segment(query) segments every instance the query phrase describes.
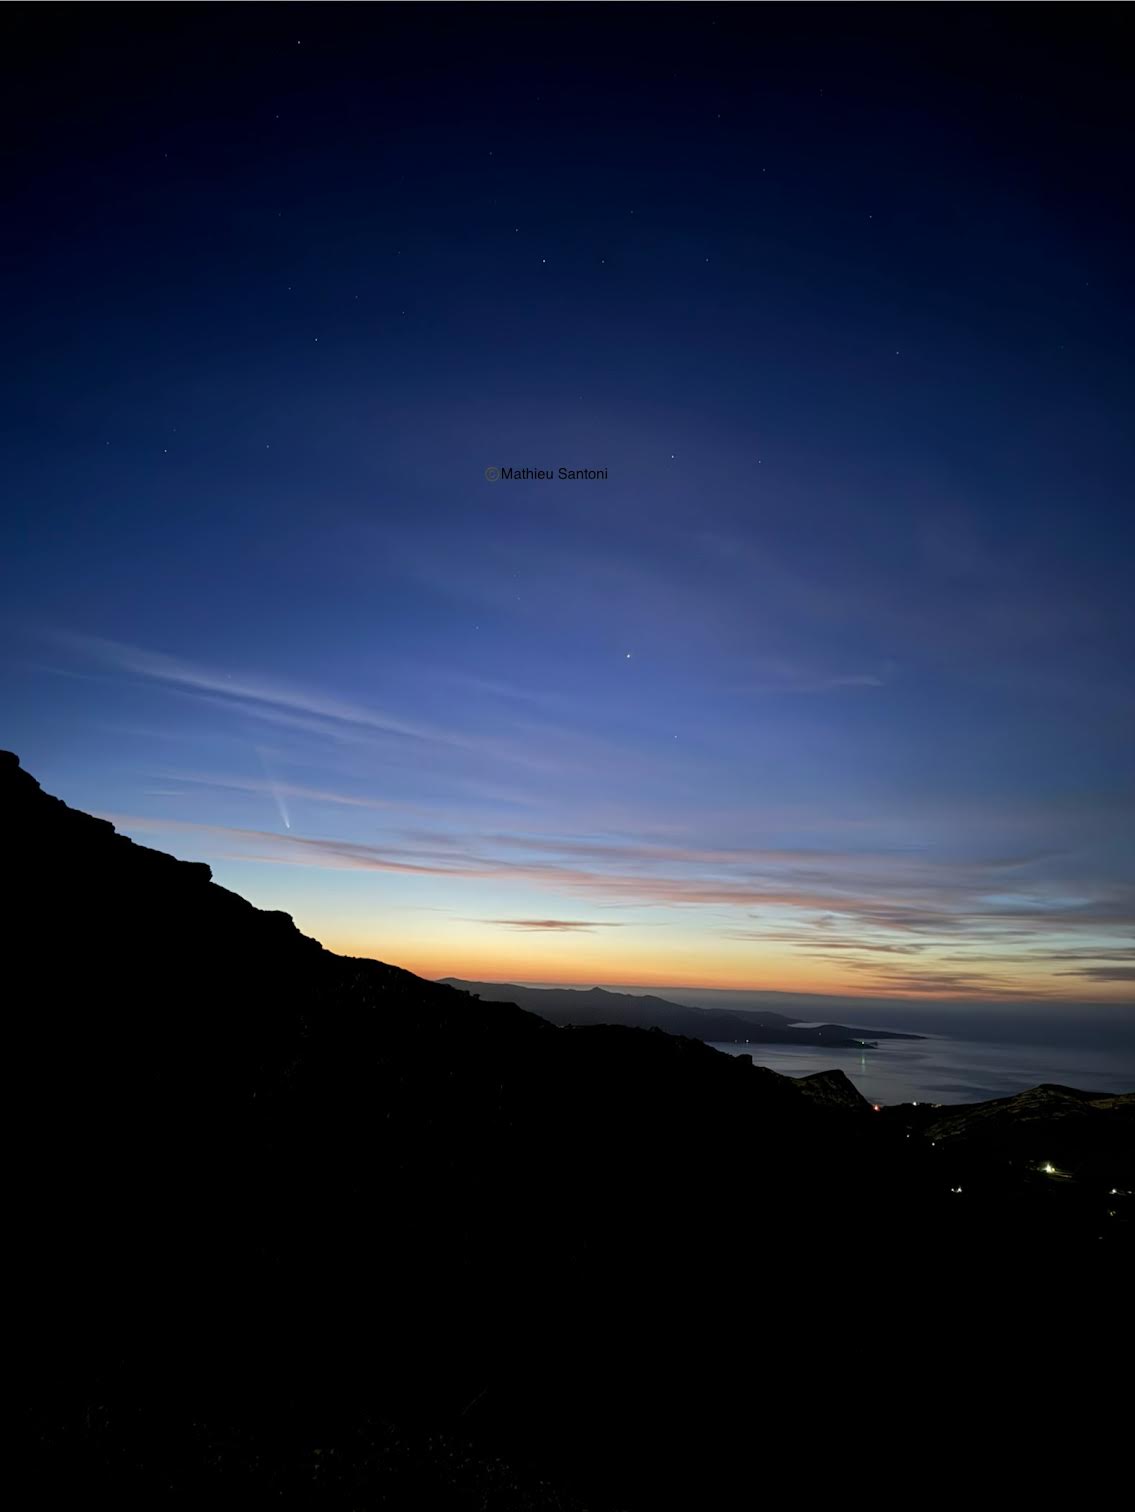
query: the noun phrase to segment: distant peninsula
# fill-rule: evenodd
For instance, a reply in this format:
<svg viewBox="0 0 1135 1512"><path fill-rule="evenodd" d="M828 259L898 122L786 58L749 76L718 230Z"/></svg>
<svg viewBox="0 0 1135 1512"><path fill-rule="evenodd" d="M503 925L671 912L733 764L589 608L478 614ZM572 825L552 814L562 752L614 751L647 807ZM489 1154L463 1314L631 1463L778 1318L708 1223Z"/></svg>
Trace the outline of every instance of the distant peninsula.
<svg viewBox="0 0 1135 1512"><path fill-rule="evenodd" d="M590 989L542 988L506 983L479 982L447 977L441 983L486 1001L512 1003L557 1025L617 1025L639 1028L651 1028L708 1042L823 1046L827 1048L874 1048L880 1040L920 1040L924 1036L837 1024L805 1025L772 1010L710 1010L677 1003L657 996L620 993L594 987Z"/></svg>

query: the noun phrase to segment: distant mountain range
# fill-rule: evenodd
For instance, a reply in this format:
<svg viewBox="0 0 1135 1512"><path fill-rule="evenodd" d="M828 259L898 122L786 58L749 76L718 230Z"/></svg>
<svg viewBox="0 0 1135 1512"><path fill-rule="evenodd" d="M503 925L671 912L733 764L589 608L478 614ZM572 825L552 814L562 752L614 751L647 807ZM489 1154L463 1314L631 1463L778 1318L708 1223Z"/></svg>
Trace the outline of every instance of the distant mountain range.
<svg viewBox="0 0 1135 1512"><path fill-rule="evenodd" d="M640 1028L652 1028L709 1042L824 1046L830 1048L856 1048L876 1044L880 1039L913 1040L924 1038L915 1034L866 1029L837 1024L803 1025L782 1014L768 1010L712 1010L685 1005L655 996L618 993L596 987L589 989L539 988L506 983L486 983L447 977L440 982L486 1001L511 1002L558 1025L621 1025Z"/></svg>

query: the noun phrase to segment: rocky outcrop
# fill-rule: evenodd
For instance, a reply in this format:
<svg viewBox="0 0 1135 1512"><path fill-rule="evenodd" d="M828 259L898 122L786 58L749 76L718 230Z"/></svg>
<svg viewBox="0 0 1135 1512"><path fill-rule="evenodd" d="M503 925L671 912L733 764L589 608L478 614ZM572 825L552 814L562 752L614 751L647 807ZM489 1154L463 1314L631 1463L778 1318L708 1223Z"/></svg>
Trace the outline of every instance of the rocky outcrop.
<svg viewBox="0 0 1135 1512"><path fill-rule="evenodd" d="M858 1113L872 1112L872 1106L859 1092L844 1072L836 1068L795 1079L795 1085L805 1098L819 1106Z"/></svg>

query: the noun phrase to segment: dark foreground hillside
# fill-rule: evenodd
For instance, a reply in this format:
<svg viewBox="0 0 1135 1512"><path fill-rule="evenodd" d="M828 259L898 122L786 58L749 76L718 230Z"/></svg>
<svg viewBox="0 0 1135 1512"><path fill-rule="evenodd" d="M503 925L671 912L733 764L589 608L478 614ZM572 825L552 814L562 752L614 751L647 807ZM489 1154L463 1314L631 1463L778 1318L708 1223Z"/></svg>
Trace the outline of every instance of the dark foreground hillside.
<svg viewBox="0 0 1135 1512"><path fill-rule="evenodd" d="M719 1508L797 1495L920 1494L950 1478L1058 1482L1062 1463L1115 1442L1123 1404L1109 1386L1109 1361L1123 1359L1130 1286L1127 1209L1103 1228L1099 1196L1131 1185L1131 1102L1120 1099L1092 1135L1084 1199L1057 1204L991 1122L980 1160L959 1125L940 1144L906 1118L874 1115L838 1075L797 1084L691 1040L633 1028L558 1028L512 1005L487 1004L381 963L340 958L210 881L209 870L141 847L44 794L9 755L0 767L0 810L9 884L7 977L19 1410L31 1505L305 1506L367 1508ZM986 1195L972 1204L951 1189L960 1151Z"/></svg>

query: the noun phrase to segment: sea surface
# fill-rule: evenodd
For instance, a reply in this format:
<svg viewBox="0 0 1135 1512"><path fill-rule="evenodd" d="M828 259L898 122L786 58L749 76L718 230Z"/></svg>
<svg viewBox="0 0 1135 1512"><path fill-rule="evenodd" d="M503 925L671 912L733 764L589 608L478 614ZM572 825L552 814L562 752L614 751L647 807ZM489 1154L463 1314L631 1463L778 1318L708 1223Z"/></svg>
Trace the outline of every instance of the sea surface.
<svg viewBox="0 0 1135 1512"><path fill-rule="evenodd" d="M835 1049L826 1047L715 1043L712 1047L725 1053L751 1055L754 1063L788 1076L803 1076L834 1067L842 1070L869 1101L884 1104L915 1101L964 1103L1011 1095L1042 1083L1055 1083L1088 1091L1135 1092L1135 1066L1129 1059L1104 1050L963 1039L935 1035L915 1041L879 1041L877 1049Z"/></svg>

